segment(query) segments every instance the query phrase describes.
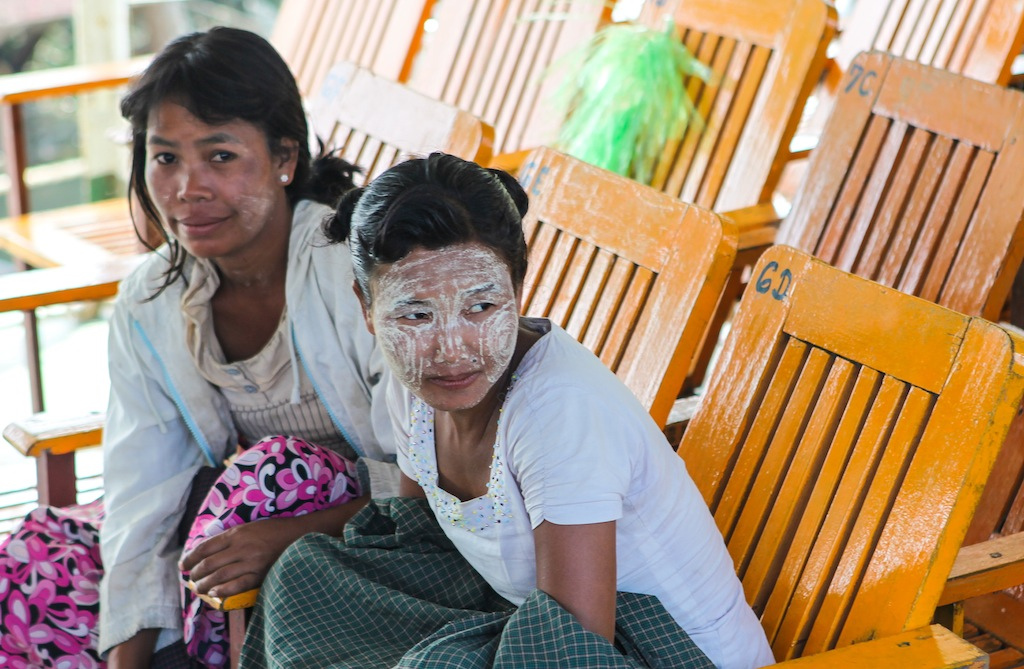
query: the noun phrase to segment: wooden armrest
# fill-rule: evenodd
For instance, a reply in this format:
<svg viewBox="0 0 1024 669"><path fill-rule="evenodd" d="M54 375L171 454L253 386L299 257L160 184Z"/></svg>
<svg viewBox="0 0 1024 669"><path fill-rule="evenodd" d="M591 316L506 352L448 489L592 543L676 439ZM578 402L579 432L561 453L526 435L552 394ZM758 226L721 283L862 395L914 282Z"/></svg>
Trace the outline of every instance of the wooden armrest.
<svg viewBox="0 0 1024 669"><path fill-rule="evenodd" d="M1012 86L1020 84L1024 79L1024 54L1018 54L1013 60L1011 64L1010 77L1008 84Z"/></svg>
<svg viewBox="0 0 1024 669"><path fill-rule="evenodd" d="M6 75L0 78L0 104L16 105L56 96L77 94L89 91L119 86L128 83L148 65L153 56L144 56L129 60L94 64L79 65Z"/></svg>
<svg viewBox="0 0 1024 669"><path fill-rule="evenodd" d="M667 422L662 431L671 446L676 450L681 442L689 422L696 412L701 398L697 395L678 399L674 403L669 415Z"/></svg>
<svg viewBox="0 0 1024 669"><path fill-rule="evenodd" d="M0 249L31 266L39 268L102 262L114 256L129 255L141 250L134 237L129 204L125 197L106 200L52 210L36 212L0 219Z"/></svg>
<svg viewBox="0 0 1024 669"><path fill-rule="evenodd" d="M695 414L700 404L702 396L691 396L689 397L676 399L670 412L667 424L669 426L688 423Z"/></svg>
<svg viewBox="0 0 1024 669"><path fill-rule="evenodd" d="M1024 533L1016 533L961 548L956 559L939 602L939 606L963 601L969 598L996 592L1015 585L1024 584Z"/></svg>
<svg viewBox="0 0 1024 669"><path fill-rule="evenodd" d="M1014 353L1013 362L1015 370L1019 375L1024 375L1024 330L1006 321L1001 321L997 324L1007 332L1011 339L1014 347Z"/></svg>
<svg viewBox="0 0 1024 669"><path fill-rule="evenodd" d="M798 669L849 667L876 667L928 669L939 668L960 668L983 669L989 667L988 654L939 625L932 625L880 639L876 639L834 650L780 663L776 666Z"/></svg>
<svg viewBox="0 0 1024 669"><path fill-rule="evenodd" d="M0 312L30 310L45 306L81 301L106 299L116 295L119 283L146 258L147 254L112 258L96 263L15 272L0 276Z"/></svg>
<svg viewBox="0 0 1024 669"><path fill-rule="evenodd" d="M788 161L805 160L809 158L811 153L816 147L820 139L819 136L811 134L796 134L790 142Z"/></svg>
<svg viewBox="0 0 1024 669"><path fill-rule="evenodd" d="M200 599L216 610L227 611L249 608L254 606L260 591L258 587L226 598L213 597L208 595L202 594L197 595ZM195 591L195 587L193 582L190 580L185 583L189 589Z"/></svg>
<svg viewBox="0 0 1024 669"><path fill-rule="evenodd" d="M728 218L736 224L739 234L739 243L738 247L740 251L756 247L767 246L773 244L778 225L786 215L772 202L765 202L757 205L725 212L721 215Z"/></svg>
<svg viewBox="0 0 1024 669"><path fill-rule="evenodd" d="M3 437L25 456L37 457L45 452L56 455L70 453L80 448L100 445L102 437L102 427L105 421L105 414L100 412L76 416L63 416L42 412L22 421L9 424L3 431Z"/></svg>
<svg viewBox="0 0 1024 669"><path fill-rule="evenodd" d="M487 167L503 170L513 175L517 175L522 165L524 164L527 157L532 151L532 149L525 149L519 151L501 154L492 157Z"/></svg>

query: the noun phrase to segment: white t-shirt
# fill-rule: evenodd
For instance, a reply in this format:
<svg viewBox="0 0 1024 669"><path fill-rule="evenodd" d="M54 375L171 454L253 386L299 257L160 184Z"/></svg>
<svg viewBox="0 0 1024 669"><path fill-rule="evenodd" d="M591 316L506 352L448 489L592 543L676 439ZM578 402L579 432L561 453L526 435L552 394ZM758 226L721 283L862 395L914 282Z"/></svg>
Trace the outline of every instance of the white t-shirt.
<svg viewBox="0 0 1024 669"><path fill-rule="evenodd" d="M437 486L432 409L394 382L389 402L399 440L398 463L404 473L422 486L442 528L462 554L498 593L517 605L536 587L533 529L545 520L559 524L583 524L616 521L617 590L655 595L717 667L760 667L774 662L762 628L745 599L731 559L711 515L682 462L632 393L590 352L561 329L542 319L531 319L530 326L547 333L525 354L501 410L486 496L462 502Z"/></svg>

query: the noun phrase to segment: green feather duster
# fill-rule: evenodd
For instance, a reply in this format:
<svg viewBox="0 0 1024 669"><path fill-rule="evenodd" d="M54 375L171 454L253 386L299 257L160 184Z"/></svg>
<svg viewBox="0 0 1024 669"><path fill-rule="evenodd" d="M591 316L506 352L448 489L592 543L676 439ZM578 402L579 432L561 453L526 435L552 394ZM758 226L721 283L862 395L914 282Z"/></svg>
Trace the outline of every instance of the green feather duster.
<svg viewBox="0 0 1024 669"><path fill-rule="evenodd" d="M649 183L667 142L680 139L689 123L702 123L686 89L687 79L695 76L707 82L711 76L709 68L695 58L681 42L673 23L669 21L668 29L660 31L633 24L613 24L598 31L592 39L566 56L553 67L563 72L563 81L554 98L566 114L555 147L582 160L644 183Z"/></svg>

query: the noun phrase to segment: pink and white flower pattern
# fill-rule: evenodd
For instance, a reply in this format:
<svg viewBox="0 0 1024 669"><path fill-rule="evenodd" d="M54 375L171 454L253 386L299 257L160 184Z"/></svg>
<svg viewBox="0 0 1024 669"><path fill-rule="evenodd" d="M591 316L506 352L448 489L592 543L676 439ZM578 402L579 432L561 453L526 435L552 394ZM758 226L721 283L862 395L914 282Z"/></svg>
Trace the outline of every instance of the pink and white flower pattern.
<svg viewBox="0 0 1024 669"><path fill-rule="evenodd" d="M204 540L243 523L274 517L293 517L333 507L358 497L360 493L354 463L330 450L293 437L275 436L265 438L242 453L217 479L201 506L185 544L185 551L191 550ZM188 654L208 667L222 667L228 663L228 632L224 614L209 607L183 584L184 636Z"/></svg>
<svg viewBox="0 0 1024 669"><path fill-rule="evenodd" d="M98 500L89 504L64 508L40 507L32 511L14 533L0 544L0 669L100 669L106 666L98 654L99 583L103 573L99 545L99 533L103 515L102 501ZM329 508L360 496L354 464L330 450L296 438L278 436L265 438L246 451L220 475L205 499L185 544L189 550L205 539L245 522L272 517L290 517ZM223 614L209 608L183 586L185 637L188 653L210 668L226 666L228 658L227 630Z"/></svg>
<svg viewBox="0 0 1024 669"><path fill-rule="evenodd" d="M40 507L28 514L20 527L0 545L0 668L33 669L40 667L96 668L105 666L97 653L99 604L98 587L102 571L98 535L103 503L97 501L85 505L62 508Z"/></svg>

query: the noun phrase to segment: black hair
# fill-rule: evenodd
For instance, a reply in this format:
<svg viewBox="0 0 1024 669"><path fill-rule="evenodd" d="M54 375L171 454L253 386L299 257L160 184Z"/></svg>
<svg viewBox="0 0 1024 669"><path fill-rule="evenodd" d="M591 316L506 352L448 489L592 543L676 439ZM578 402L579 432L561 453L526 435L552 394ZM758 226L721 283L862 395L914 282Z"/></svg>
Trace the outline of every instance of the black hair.
<svg viewBox="0 0 1024 669"><path fill-rule="evenodd" d="M408 160L392 167L364 187L350 191L341 198L335 214L324 222L324 233L331 242L349 241L355 277L366 302L370 301L369 280L377 265L397 262L416 248L437 249L459 243L480 242L497 252L508 265L513 285L518 291L525 277L527 258L522 222L528 208L528 196L515 178L501 170L489 169L448 154L434 153L426 158Z"/></svg>
<svg viewBox="0 0 1024 669"><path fill-rule="evenodd" d="M311 199L333 207L344 193L353 188L352 177L357 168L325 151L321 141L317 159L312 158L309 146L309 132L300 94L295 79L279 54L265 39L248 31L224 27L216 28L183 36L169 43L155 58L121 102L121 114L132 126L132 162L129 187L141 210L168 244L170 265L158 294L181 276L187 253L167 231L152 200L145 182L147 124L151 111L167 100L181 105L202 122L214 125L240 120L253 124L264 133L271 155L281 155L284 140L295 140L298 153L293 179L284 189L292 206L300 199ZM146 228L136 222L136 232L147 247L154 248L139 231Z"/></svg>

